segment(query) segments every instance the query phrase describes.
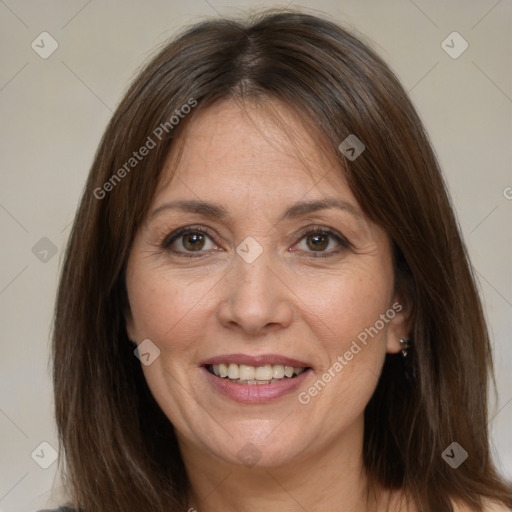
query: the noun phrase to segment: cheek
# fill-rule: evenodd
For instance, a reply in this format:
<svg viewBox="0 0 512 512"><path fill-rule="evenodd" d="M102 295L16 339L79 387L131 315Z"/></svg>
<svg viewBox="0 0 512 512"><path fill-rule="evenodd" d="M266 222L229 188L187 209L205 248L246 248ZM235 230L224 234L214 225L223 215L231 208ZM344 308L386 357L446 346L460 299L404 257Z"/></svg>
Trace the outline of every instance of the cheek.
<svg viewBox="0 0 512 512"><path fill-rule="evenodd" d="M134 337L139 342L147 338L155 343L160 350L159 357L150 365L141 367L146 381L156 401L172 423L182 431L187 431L194 415L197 398L193 399L194 393L193 388L189 386L188 380L196 368L205 331L204 319L212 316L211 312L207 312L208 302L205 292L205 281L197 279L186 280L162 268L145 267L141 265L132 268L127 277L127 286L133 322ZM188 424L183 418L189 418Z"/></svg>
<svg viewBox="0 0 512 512"><path fill-rule="evenodd" d="M359 334L375 324L383 313L388 310L393 288L393 280L383 268L372 271L353 271L341 273L322 280L314 287L302 292L301 300L304 304L303 311L310 319L309 323L316 326L323 335L318 338L325 340L326 344L332 348L343 350L347 341L357 338Z"/></svg>
<svg viewBox="0 0 512 512"><path fill-rule="evenodd" d="M309 388L301 403L308 401L308 396L317 403L317 407L331 407L327 404L343 403L343 411L333 408L328 414L338 419L351 417L360 413L372 395L378 380L386 354L386 345L388 324L394 316L394 311L389 312L393 286L393 278L391 270L383 267L373 272L349 272L336 276L325 282L321 292L309 293L302 312L309 317L308 323L316 328L315 337L319 342L319 351L323 352L322 364L316 371L316 381L321 380L314 388Z"/></svg>
<svg viewBox="0 0 512 512"><path fill-rule="evenodd" d="M136 270L127 281L127 285L134 328L137 340L147 338L157 343L160 348L172 351L190 346L190 341L196 337L202 326L197 322L191 322L190 319L200 317L208 302L203 299L205 292L204 281L194 280L185 282L164 271Z"/></svg>

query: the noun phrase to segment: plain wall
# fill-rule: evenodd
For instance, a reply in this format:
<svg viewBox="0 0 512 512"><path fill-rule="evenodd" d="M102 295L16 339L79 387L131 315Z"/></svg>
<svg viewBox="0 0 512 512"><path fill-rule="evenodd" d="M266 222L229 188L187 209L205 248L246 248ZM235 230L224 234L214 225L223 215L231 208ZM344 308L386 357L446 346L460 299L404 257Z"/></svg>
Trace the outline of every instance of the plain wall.
<svg viewBox="0 0 512 512"><path fill-rule="evenodd" d="M192 0L185 2L153 1L85 0L43 2L6 0L0 3L0 110L1 179L0 198L0 226L3 249L0 253L1 374L0 387L0 511L31 511L58 504L62 498L55 463L43 470L30 455L44 441L57 448L48 360L52 312L61 261L71 222L97 146L111 114L141 64L178 29L206 17L238 14L259 6L300 6L291 2L216 1ZM423 119L441 163L479 281L495 349L498 401L493 404L490 425L497 462L507 476L512 477L512 374L511 313L512 303L511 252L512 188L511 160L512 144L512 36L512 2L506 1L318 0L301 6L326 14L359 34L389 63L404 84ZM440 43L455 30L469 43L467 50L455 60L444 51ZM58 42L58 49L44 60L30 45L45 30ZM45 36L45 52L50 48L50 40ZM44 457L49 457L49 449L43 446Z"/></svg>

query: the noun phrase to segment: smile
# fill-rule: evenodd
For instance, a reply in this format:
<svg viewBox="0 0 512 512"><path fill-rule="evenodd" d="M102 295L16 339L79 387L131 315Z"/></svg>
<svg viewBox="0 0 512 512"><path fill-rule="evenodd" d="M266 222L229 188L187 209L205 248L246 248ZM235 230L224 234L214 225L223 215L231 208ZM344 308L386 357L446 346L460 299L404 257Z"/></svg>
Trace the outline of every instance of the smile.
<svg viewBox="0 0 512 512"><path fill-rule="evenodd" d="M207 365L206 369L212 374L223 379L227 379L232 382L244 385L260 385L276 383L286 379L293 379L300 375L309 368L301 367L287 366L280 364L268 364L260 366L252 366L243 364L229 363L215 364Z"/></svg>
<svg viewBox="0 0 512 512"><path fill-rule="evenodd" d="M239 403L250 404L260 404L284 398L288 395L297 393L313 373L313 367L309 362L274 353L258 354L238 354L220 354L202 361L199 364L205 378L216 394L223 397Z"/></svg>

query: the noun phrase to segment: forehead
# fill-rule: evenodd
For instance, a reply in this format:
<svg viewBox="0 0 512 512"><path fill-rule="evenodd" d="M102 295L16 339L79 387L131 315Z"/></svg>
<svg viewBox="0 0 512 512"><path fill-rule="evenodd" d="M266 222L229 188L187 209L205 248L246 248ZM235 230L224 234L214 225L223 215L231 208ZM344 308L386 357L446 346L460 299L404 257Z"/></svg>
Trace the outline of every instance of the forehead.
<svg viewBox="0 0 512 512"><path fill-rule="evenodd" d="M262 102L239 102L227 99L210 106L197 113L181 133L167 159L161 177L155 199L185 196L196 199L217 198L232 202L237 199L250 202L260 197L289 197L291 201L307 195L312 198L322 198L327 192L331 197L333 192L355 201L346 182L342 168L325 139L308 119L299 115L291 108L276 100L266 100Z"/></svg>

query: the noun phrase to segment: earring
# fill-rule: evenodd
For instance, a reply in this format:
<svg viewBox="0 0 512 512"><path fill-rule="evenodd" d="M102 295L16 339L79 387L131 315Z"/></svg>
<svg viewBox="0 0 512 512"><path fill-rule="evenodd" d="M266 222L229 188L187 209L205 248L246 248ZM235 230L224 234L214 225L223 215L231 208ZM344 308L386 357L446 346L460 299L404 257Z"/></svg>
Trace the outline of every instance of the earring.
<svg viewBox="0 0 512 512"><path fill-rule="evenodd" d="M410 344L408 339L406 338L400 338L399 341L400 341L402 356L405 358L407 358L409 347L410 349Z"/></svg>

